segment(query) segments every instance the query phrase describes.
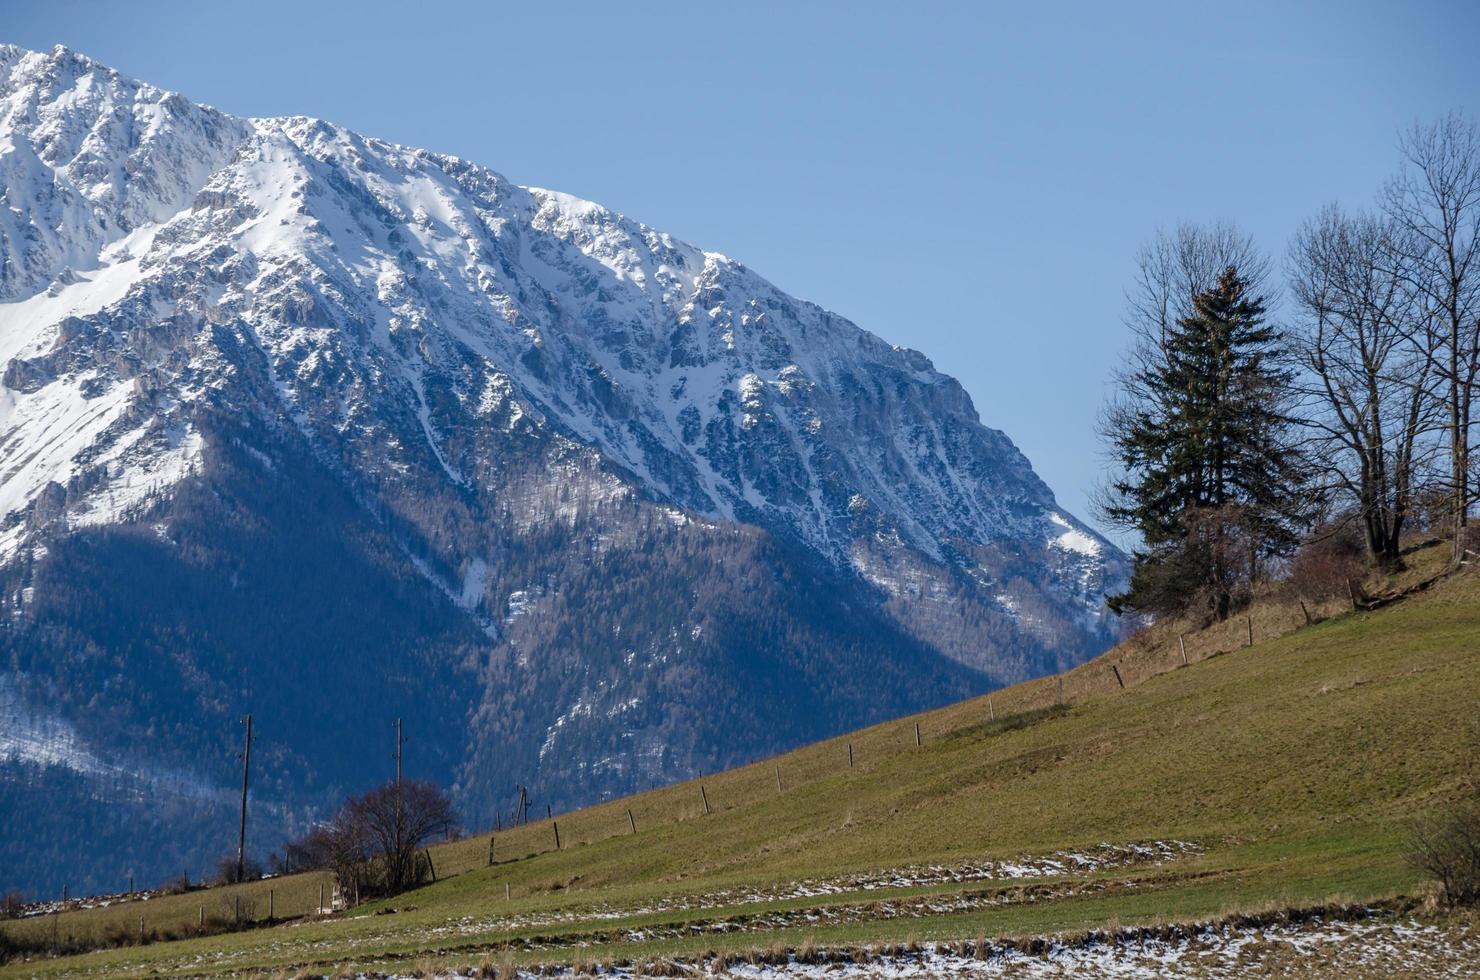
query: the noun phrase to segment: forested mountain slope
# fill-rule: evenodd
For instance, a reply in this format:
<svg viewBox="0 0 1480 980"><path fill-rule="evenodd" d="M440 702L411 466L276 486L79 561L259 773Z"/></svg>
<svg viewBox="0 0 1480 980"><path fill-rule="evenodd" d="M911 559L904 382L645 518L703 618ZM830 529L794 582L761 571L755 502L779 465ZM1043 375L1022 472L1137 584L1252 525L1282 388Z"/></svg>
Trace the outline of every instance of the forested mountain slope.
<svg viewBox="0 0 1480 980"><path fill-rule="evenodd" d="M490 823L522 782L541 804L564 806L726 765L1080 661L1109 644L1101 597L1125 574L1121 555L1062 509L1006 435L982 425L962 387L924 358L779 290L743 265L564 194L518 186L466 160L379 142L314 118L240 119L137 82L64 48L43 54L0 46L0 574L5 602L0 700L6 882L29 889L98 888L130 868L146 879L198 865L229 842L240 716L255 714L259 841L266 843L388 771L391 718L407 718L414 771L452 785L470 823Z"/></svg>

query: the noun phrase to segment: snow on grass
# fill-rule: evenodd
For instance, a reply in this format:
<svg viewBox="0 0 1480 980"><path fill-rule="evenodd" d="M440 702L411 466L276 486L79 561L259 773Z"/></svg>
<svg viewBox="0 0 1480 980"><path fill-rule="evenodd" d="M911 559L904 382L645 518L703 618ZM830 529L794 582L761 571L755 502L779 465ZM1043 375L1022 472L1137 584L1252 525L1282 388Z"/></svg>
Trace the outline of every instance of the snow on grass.
<svg viewBox="0 0 1480 980"><path fill-rule="evenodd" d="M1087 976L1136 980L1168 976L1229 977L1264 975L1322 977L1419 975L1428 976L1474 976L1480 959L1480 930L1473 922L1425 923L1409 918L1373 917L1350 921L1317 917L1301 922L1237 927L1217 926L1159 932L1130 929L1077 942L1054 937L1015 942L931 944L905 949L824 951L786 954L784 960L767 955L677 963L675 972L646 963L604 967L601 976L630 977L649 975L726 976L756 980L815 978L819 980L912 980L916 978L1021 978ZM570 967L538 972L519 970L518 978L589 976Z"/></svg>
<svg viewBox="0 0 1480 980"><path fill-rule="evenodd" d="M1177 839L1123 844L1102 843L1095 847L1001 861L966 862L949 865L918 865L835 877L797 880L765 888L748 887L714 890L695 895L677 895L633 906L603 903L554 911L492 917L471 915L428 931L428 935L475 935L497 930L611 921L641 915L783 902L791 900L954 884L986 884L1087 875L1102 871L1146 864L1162 864L1202 850L1198 845ZM926 896L896 899L893 909L794 909L776 913L752 913L739 918L719 918L710 923L715 931L754 931L788 927L811 914L813 921L861 921L868 918L914 917L967 911L1008 900L998 896ZM589 715L592 707L581 700L550 728L547 749L570 717ZM629 942L657 937L633 934ZM878 902L889 902L888 894L881 894Z"/></svg>

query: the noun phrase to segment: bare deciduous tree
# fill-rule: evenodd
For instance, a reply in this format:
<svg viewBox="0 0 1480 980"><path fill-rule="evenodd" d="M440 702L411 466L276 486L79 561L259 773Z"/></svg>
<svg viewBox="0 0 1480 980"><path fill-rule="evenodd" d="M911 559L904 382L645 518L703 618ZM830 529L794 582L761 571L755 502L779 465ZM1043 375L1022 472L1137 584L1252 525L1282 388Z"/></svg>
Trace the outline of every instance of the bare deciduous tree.
<svg viewBox="0 0 1480 980"><path fill-rule="evenodd" d="M1399 144L1405 163L1402 172L1384 188L1383 208L1404 233L1405 267L1412 288L1423 298L1425 314L1432 319L1437 341L1432 359L1447 430L1452 519L1455 532L1456 559L1460 558L1469 506L1475 500L1469 467L1473 396L1480 371L1480 128L1456 113L1434 123L1415 126L1400 136Z"/></svg>
<svg viewBox="0 0 1480 980"><path fill-rule="evenodd" d="M1226 268L1233 267L1240 271L1252 291L1268 296L1269 263L1252 239L1229 221L1209 225L1183 223L1172 232L1161 232L1138 253L1136 282L1128 297L1127 323L1138 342L1156 347L1160 345L1169 329L1193 313L1193 298L1211 287Z"/></svg>
<svg viewBox="0 0 1480 980"><path fill-rule="evenodd" d="M394 894L421 883L431 871L421 850L436 838L449 836L457 829L457 814L445 791L425 780L392 781L347 801L333 819L286 846L297 868L326 867L333 871L342 894Z"/></svg>
<svg viewBox="0 0 1480 980"><path fill-rule="evenodd" d="M1346 215L1333 204L1300 229L1290 248L1290 282L1299 324L1295 350L1306 371L1307 425L1314 434L1315 450L1309 457L1325 469L1324 489L1345 495L1362 525L1369 556L1383 568L1400 565L1400 537L1411 514L1426 458L1425 440L1434 419L1433 363L1436 341L1432 318L1425 317L1421 297L1411 286L1410 251L1393 221L1366 215Z"/></svg>
<svg viewBox="0 0 1480 980"><path fill-rule="evenodd" d="M359 831L372 853L376 883L384 892L395 893L420 882L428 870L419 854L422 848L437 837L450 835L457 826L456 812L448 795L432 783L420 780L409 780L399 783L393 781L346 802L344 814Z"/></svg>

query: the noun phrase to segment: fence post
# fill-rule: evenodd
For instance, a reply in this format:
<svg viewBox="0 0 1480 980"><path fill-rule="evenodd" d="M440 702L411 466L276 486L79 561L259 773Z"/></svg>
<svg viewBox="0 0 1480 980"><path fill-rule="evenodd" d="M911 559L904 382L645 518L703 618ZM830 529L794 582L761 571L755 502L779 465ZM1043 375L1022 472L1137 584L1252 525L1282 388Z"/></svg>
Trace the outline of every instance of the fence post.
<svg viewBox="0 0 1480 980"><path fill-rule="evenodd" d="M704 785L701 783L700 787L701 791L701 798L703 802L704 812L707 816L712 812L707 800L707 794L705 791Z"/></svg>
<svg viewBox="0 0 1480 980"><path fill-rule="evenodd" d="M915 743L918 748L922 744L921 737L920 726L918 722L915 722L914 726L915 736Z"/></svg>
<svg viewBox="0 0 1480 980"><path fill-rule="evenodd" d="M989 714L989 722L995 722L995 714L992 696L989 696L988 700Z"/></svg>
<svg viewBox="0 0 1480 980"><path fill-rule="evenodd" d="M495 839L496 835L491 834L489 840L487 856L487 862L488 866L492 866L494 862L495 848Z"/></svg>
<svg viewBox="0 0 1480 980"><path fill-rule="evenodd" d="M779 764L775 768L775 781L778 794L782 793L782 784L779 769Z"/></svg>
<svg viewBox="0 0 1480 980"><path fill-rule="evenodd" d="M1125 685L1121 675L1118 669L1118 665L1112 664L1111 666L1120 689L1124 690Z"/></svg>
<svg viewBox="0 0 1480 980"><path fill-rule="evenodd" d="M848 742L848 767L851 769L854 765L854 755L852 743Z"/></svg>
<svg viewBox="0 0 1480 980"><path fill-rule="evenodd" d="M506 901L510 899L510 885L507 881L505 884L505 897Z"/></svg>
<svg viewBox="0 0 1480 980"><path fill-rule="evenodd" d="M1064 687L1063 676L1061 673L1057 678L1058 700L1058 706L1064 706Z"/></svg>
<svg viewBox="0 0 1480 980"><path fill-rule="evenodd" d="M269 898L268 923L274 922L275 914L274 889L269 889Z"/></svg>
<svg viewBox="0 0 1480 980"><path fill-rule="evenodd" d="M234 921L239 924L240 921L240 893L234 895Z"/></svg>
<svg viewBox="0 0 1480 980"><path fill-rule="evenodd" d="M322 915L324 906L324 885L321 880L318 887L318 891L319 895L318 900L318 914Z"/></svg>
<svg viewBox="0 0 1480 980"><path fill-rule="evenodd" d="M203 905L198 905L198 933L203 933L204 920L203 909Z"/></svg>
<svg viewBox="0 0 1480 980"><path fill-rule="evenodd" d="M555 845L557 850L561 849L561 844L557 821L552 820L552 826L554 833Z"/></svg>
<svg viewBox="0 0 1480 980"><path fill-rule="evenodd" d="M1185 647L1185 634L1179 634L1178 638L1181 652L1182 663L1184 667L1189 665L1188 657Z"/></svg>
<svg viewBox="0 0 1480 980"><path fill-rule="evenodd" d="M635 835L636 833L635 821L631 809L628 807L627 812L631 834Z"/></svg>
<svg viewBox="0 0 1480 980"><path fill-rule="evenodd" d="M144 918L141 914L139 917L139 941L141 945L144 944L145 939Z"/></svg>

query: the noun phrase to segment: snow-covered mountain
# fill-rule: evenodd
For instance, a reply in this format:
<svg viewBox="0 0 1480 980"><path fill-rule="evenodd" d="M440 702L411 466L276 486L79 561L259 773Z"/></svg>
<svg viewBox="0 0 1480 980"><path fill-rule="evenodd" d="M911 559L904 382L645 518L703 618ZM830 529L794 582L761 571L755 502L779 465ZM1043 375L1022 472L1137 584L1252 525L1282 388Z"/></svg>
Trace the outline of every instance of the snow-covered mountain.
<svg viewBox="0 0 1480 980"><path fill-rule="evenodd" d="M311 118L240 119L137 82L62 47L46 55L0 45L0 569L6 590L12 717L44 714L87 759L211 775L232 734L214 729L245 709L284 715L282 727L314 739L403 703L408 714L435 704L426 767L455 783L471 819L491 819L517 778L561 804L688 773L1080 660L1108 643L1102 596L1125 572L1116 549L1062 509L1006 435L981 425L965 391L926 359L777 289L745 266L563 193L523 187L459 158L384 143ZM285 813L305 811L384 768L298 744L281 747L275 793ZM318 721L287 717L317 700L341 703Z"/></svg>

